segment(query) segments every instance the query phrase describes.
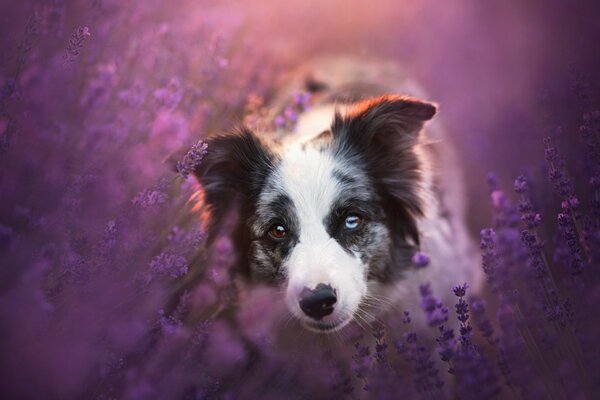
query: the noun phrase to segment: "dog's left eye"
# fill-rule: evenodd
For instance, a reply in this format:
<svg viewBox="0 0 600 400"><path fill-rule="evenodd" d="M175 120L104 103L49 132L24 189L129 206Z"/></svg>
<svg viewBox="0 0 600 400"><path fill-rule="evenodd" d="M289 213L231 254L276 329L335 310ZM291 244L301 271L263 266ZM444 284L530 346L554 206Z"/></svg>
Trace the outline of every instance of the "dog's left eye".
<svg viewBox="0 0 600 400"><path fill-rule="evenodd" d="M359 215L355 214L348 214L350 215L346 216L344 227L348 230L353 230L358 228L362 223L362 219Z"/></svg>

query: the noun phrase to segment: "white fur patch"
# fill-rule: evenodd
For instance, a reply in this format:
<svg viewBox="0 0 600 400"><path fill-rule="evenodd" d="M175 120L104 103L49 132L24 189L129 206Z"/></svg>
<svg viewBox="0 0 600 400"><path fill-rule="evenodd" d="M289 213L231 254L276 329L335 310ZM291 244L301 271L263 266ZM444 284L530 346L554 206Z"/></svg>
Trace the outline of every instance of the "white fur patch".
<svg viewBox="0 0 600 400"><path fill-rule="evenodd" d="M345 251L336 240L329 236L325 226L325 221L335 200L339 197L344 187L333 176L333 171L338 167L334 158L327 152L321 152L308 144L304 146L297 144L286 149L282 155L282 161L271 182L273 186L261 196L261 201L266 201L280 193L284 193L292 200L299 223L298 241L283 268L288 280L286 299L289 308L296 316L304 320L310 320L299 308L299 294L305 288L313 289L320 283L330 285L336 290L337 298L333 313L323 318L323 322L333 324L348 322L357 309L367 287L365 274L366 267L359 258Z"/></svg>

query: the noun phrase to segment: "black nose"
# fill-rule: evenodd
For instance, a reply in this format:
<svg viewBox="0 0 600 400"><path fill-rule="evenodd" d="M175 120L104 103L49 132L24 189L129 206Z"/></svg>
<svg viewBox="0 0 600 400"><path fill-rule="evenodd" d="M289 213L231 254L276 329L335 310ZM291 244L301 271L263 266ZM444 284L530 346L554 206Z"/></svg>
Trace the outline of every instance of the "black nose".
<svg viewBox="0 0 600 400"><path fill-rule="evenodd" d="M303 312L308 316L316 320L318 320L332 313L337 299L335 291L330 285L318 284L314 290L305 287L301 292L299 305Z"/></svg>

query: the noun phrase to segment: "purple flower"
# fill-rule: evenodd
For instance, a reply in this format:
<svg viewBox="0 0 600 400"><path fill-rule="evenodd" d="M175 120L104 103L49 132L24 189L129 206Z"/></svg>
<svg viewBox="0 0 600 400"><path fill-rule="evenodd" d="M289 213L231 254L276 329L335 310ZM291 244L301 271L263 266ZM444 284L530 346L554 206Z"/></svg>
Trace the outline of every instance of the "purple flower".
<svg viewBox="0 0 600 400"><path fill-rule="evenodd" d="M524 222L528 229L531 230L535 229L541 222L541 218L540 214L535 212L534 208L528 193L528 183L525 177L521 175L516 179L514 184L515 192L521 195L518 205L518 210L521 216L521 221Z"/></svg>
<svg viewBox="0 0 600 400"><path fill-rule="evenodd" d="M371 363L371 359L370 350L368 346L364 346L357 342L354 346L356 351L356 352L352 357L352 362L351 366L354 373L356 377L364 382L363 390L368 391L367 380L370 370Z"/></svg>
<svg viewBox="0 0 600 400"><path fill-rule="evenodd" d="M310 93L300 92L298 93L294 93L290 102L283 110L283 112L275 117L273 121L276 129L285 129L291 131L293 131L298 121L300 114L309 108L308 102L310 98Z"/></svg>
<svg viewBox="0 0 600 400"><path fill-rule="evenodd" d="M188 267L186 259L182 256L165 251L161 253L152 260L149 265L152 272L161 275L165 275L173 278L177 278L185 275L188 271Z"/></svg>
<svg viewBox="0 0 600 400"><path fill-rule="evenodd" d="M550 182L553 184L555 190L563 200L574 198L574 188L566 167L565 161L559 156L557 148L553 147L551 139L548 137L544 139L544 144L546 145L545 156L545 160L547 161L549 168L548 174Z"/></svg>
<svg viewBox="0 0 600 400"><path fill-rule="evenodd" d="M87 39L91 35L88 27L78 26L72 33L67 46L64 57L65 62L69 63L73 63L77 59L81 52L84 44Z"/></svg>
<svg viewBox="0 0 600 400"><path fill-rule="evenodd" d="M443 306L440 300L433 296L429 283L424 283L419 286L419 289L421 297L421 307L425 312L427 321L430 326L435 326L447 322L448 318L448 309Z"/></svg>
<svg viewBox="0 0 600 400"><path fill-rule="evenodd" d="M471 341L471 334L472 330L471 326L468 322L469 318L469 309L468 304L464 299L468 285L466 283L459 286L454 287L453 291L456 297L458 297L458 301L455 306L457 318L461 323L460 326L460 340L463 345L469 344Z"/></svg>
<svg viewBox="0 0 600 400"><path fill-rule="evenodd" d="M295 110L290 107L289 107L285 109L284 114L285 118L292 123L295 123L298 119L298 114Z"/></svg>
<svg viewBox="0 0 600 400"><path fill-rule="evenodd" d="M490 190L490 192L493 192L497 190L498 188L498 180L496 174L492 172L489 172L487 176L487 181L488 187Z"/></svg>
<svg viewBox="0 0 600 400"><path fill-rule="evenodd" d="M413 331L402 333L402 338L394 343L398 354L412 367L413 377L413 381L416 391L420 393L426 393L432 391L436 392L438 396L442 394L441 389L444 383L439 376L439 372L431 358L430 352L424 345L419 342L417 333ZM404 323L408 325L410 324L409 312L404 312Z"/></svg>
<svg viewBox="0 0 600 400"><path fill-rule="evenodd" d="M297 92L293 94L293 102L295 105L304 109L307 107L308 102L311 98L311 94L308 92Z"/></svg>
<svg viewBox="0 0 600 400"><path fill-rule="evenodd" d="M281 115L277 115L274 120L275 124L278 128L282 128L285 125L286 121L285 117Z"/></svg>
<svg viewBox="0 0 600 400"><path fill-rule="evenodd" d="M484 338L488 341L489 344L494 345L499 341L494 335L494 329L492 324L486 314L486 304L484 300L476 298L472 298L470 302L472 316L476 326L479 330Z"/></svg>
<svg viewBox="0 0 600 400"><path fill-rule="evenodd" d="M437 344L436 349L442 361L449 363L450 368L449 373L453 374L451 361L455 353L456 349L456 342L453 330L448 328L443 325L439 325L439 335L436 339Z"/></svg>
<svg viewBox="0 0 600 400"><path fill-rule="evenodd" d="M412 260L413 265L417 268L423 268L428 266L430 261L429 257L424 253L418 251L413 255Z"/></svg>
<svg viewBox="0 0 600 400"><path fill-rule="evenodd" d="M496 272L498 268L497 261L498 263L498 257L495 250L495 241L497 240L497 236L492 228L487 228L481 230L480 235L481 235L480 248L482 251L482 268L490 285L493 292L496 292L498 289L496 277Z"/></svg>
<svg viewBox="0 0 600 400"><path fill-rule="evenodd" d="M527 192L528 186L526 178L522 175L520 175L515 179L514 186L514 191L520 194Z"/></svg>
<svg viewBox="0 0 600 400"><path fill-rule="evenodd" d="M566 243L565 249L568 271L574 276L580 275L585 270L586 266L584 252L584 248L580 240L577 230L576 220L573 217L573 215L567 210L557 214L558 227L565 245ZM557 250L561 247L559 243Z"/></svg>
<svg viewBox="0 0 600 400"><path fill-rule="evenodd" d="M387 348L388 346L385 340L385 327L381 322L376 320L371 325L373 337L376 339L375 348L375 352L373 356L377 363L381 365L387 365Z"/></svg>
<svg viewBox="0 0 600 400"><path fill-rule="evenodd" d="M162 308L159 312L159 323L161 331L164 335L173 335L177 334L182 326L182 322L172 316L167 316Z"/></svg>
<svg viewBox="0 0 600 400"><path fill-rule="evenodd" d="M200 140L190 148L183 158L182 161L178 162L176 167L178 172L183 179L185 179L192 173L196 170L207 153L208 151L208 145L205 141Z"/></svg>
<svg viewBox="0 0 600 400"><path fill-rule="evenodd" d="M158 188L154 189L147 189L139 193L133 198L131 202L133 205L144 209L154 207L154 206L164 204L167 200L167 195L163 191Z"/></svg>
<svg viewBox="0 0 600 400"><path fill-rule="evenodd" d="M464 297L466 294L466 289L468 288L468 284L466 283L465 283L462 285L456 286L452 289L456 297Z"/></svg>

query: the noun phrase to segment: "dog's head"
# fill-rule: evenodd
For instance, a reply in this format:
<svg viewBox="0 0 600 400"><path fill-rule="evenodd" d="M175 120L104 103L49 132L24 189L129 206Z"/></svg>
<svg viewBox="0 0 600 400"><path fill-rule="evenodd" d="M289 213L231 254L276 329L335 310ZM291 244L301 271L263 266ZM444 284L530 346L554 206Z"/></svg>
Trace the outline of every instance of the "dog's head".
<svg viewBox="0 0 600 400"><path fill-rule="evenodd" d="M332 331L345 325L358 313L361 305L368 301L370 282L386 283L400 275L419 242L417 219L423 213L421 161L415 149L423 123L432 118L436 111L435 105L406 97L387 96L357 103L350 112L336 115L330 128L310 141L277 150L260 140L254 133L246 129L209 139L209 152L195 172L204 190L204 201L210 212L209 240L214 237L228 211L235 207L240 215L233 237L238 253L238 269L250 279L285 286L285 301L290 311L308 327L317 331Z"/></svg>

